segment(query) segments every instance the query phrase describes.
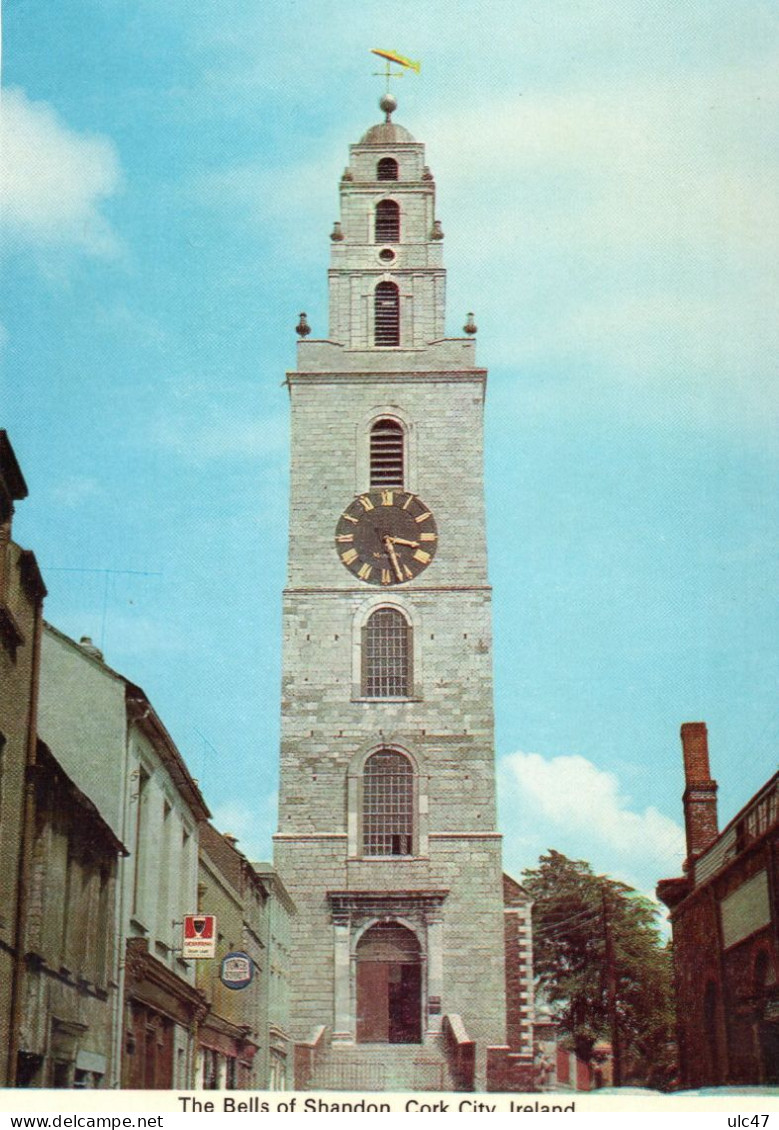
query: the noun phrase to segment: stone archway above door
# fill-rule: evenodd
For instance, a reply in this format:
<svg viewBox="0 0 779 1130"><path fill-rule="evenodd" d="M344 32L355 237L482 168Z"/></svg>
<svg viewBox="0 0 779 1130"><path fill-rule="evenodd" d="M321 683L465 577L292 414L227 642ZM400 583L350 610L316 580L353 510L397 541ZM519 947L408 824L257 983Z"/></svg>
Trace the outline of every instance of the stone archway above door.
<svg viewBox="0 0 779 1130"><path fill-rule="evenodd" d="M381 989L382 997L392 991L402 1003L395 1012L395 1022L401 1026L393 1031L399 1042L406 1042L410 1030L398 1015L404 1008L411 1012L416 1007L410 1004L418 990L421 1028L415 1039L432 1038L440 1031L443 965L442 938L443 906L448 889L425 889L394 891L330 891L327 895L331 908L334 931L335 1004L333 1022L333 1038L335 1042L353 1043L358 1037L358 997L361 997L359 979L372 976L369 972L359 973L361 945L371 947L362 949L363 963L367 966L366 955L381 956L376 946L387 946L392 932L379 933L363 941L376 927L406 930L419 947L418 953L412 953L413 946L403 934L397 933L393 944L399 948L394 957L406 956L414 960L387 961L394 969L381 971L375 962L372 975L377 981L387 979L387 987ZM389 976L394 978L394 990L389 987ZM387 1027L387 1041L393 1043ZM391 951L386 948L386 956L393 957ZM364 1028L361 1020L359 1027L363 1036Z"/></svg>

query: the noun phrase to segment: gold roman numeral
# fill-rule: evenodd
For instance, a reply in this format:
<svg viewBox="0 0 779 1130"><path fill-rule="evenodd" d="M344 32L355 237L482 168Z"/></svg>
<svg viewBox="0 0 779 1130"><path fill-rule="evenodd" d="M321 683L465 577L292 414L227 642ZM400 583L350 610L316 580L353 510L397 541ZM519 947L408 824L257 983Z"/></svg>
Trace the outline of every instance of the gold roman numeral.
<svg viewBox="0 0 779 1130"><path fill-rule="evenodd" d="M368 495L363 495L359 497L359 501L362 505L365 512L367 512L374 509L374 505L372 501Z"/></svg>
<svg viewBox="0 0 779 1130"><path fill-rule="evenodd" d="M372 566L367 563L363 563L357 574L361 579L366 580L370 578L372 571Z"/></svg>
<svg viewBox="0 0 779 1130"><path fill-rule="evenodd" d="M358 519L347 513L342 514L342 518L354 524L358 524Z"/></svg>
<svg viewBox="0 0 779 1130"><path fill-rule="evenodd" d="M409 494L402 508L403 510L407 510L410 504L415 497L413 494Z"/></svg>
<svg viewBox="0 0 779 1130"><path fill-rule="evenodd" d="M420 549L418 549L414 552L413 557L420 562L425 565L429 563L431 559L431 555L425 551Z"/></svg>
<svg viewBox="0 0 779 1130"><path fill-rule="evenodd" d="M407 579L413 579L414 574L404 562L402 565L402 569Z"/></svg>
<svg viewBox="0 0 779 1130"><path fill-rule="evenodd" d="M381 584L387 585L391 583L391 572L387 569L382 569L381 574Z"/></svg>
<svg viewBox="0 0 779 1130"><path fill-rule="evenodd" d="M437 540L437 534L430 532L422 532L419 536L421 542L433 542Z"/></svg>
<svg viewBox="0 0 779 1130"><path fill-rule="evenodd" d="M427 511L415 517L415 523L421 523L427 519L431 517L431 512Z"/></svg>
<svg viewBox="0 0 779 1130"><path fill-rule="evenodd" d="M356 550L352 548L345 552L341 554L342 561L348 566L358 558L358 554Z"/></svg>
<svg viewBox="0 0 779 1130"><path fill-rule="evenodd" d="M336 536L336 541L339 543L352 543L354 540L354 534L345 534ZM422 535L423 540L426 535Z"/></svg>
<svg viewBox="0 0 779 1130"><path fill-rule="evenodd" d="M381 490L381 504L384 506L392 506L393 504L394 496L393 491L389 490Z"/></svg>

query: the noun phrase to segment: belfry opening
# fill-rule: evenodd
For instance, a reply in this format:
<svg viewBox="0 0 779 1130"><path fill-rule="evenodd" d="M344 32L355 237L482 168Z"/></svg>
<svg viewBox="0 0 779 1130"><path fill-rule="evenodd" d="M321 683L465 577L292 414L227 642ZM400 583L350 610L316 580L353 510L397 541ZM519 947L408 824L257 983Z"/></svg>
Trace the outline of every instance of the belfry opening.
<svg viewBox="0 0 779 1130"><path fill-rule="evenodd" d="M356 947L357 1043L413 1044L422 1042L422 957L419 942L412 931L398 922L382 922L371 926L360 938Z"/></svg>

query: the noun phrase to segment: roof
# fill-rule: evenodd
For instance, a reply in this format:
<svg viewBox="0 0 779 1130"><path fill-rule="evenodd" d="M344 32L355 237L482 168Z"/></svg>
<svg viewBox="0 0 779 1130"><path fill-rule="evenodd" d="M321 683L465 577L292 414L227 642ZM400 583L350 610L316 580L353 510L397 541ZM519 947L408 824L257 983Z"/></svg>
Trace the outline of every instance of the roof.
<svg viewBox="0 0 779 1130"><path fill-rule="evenodd" d="M21 500L27 496L28 490L6 430L0 428L0 476L4 481L10 497L15 500Z"/></svg>
<svg viewBox="0 0 779 1130"><path fill-rule="evenodd" d="M366 145L386 146L401 143L414 143L415 139L406 128L389 121L373 125L362 137L359 144Z"/></svg>
<svg viewBox="0 0 779 1130"><path fill-rule="evenodd" d="M66 794L82 811L82 819L92 822L93 830L101 835L112 852L127 857L130 853L103 818L95 804L78 788L63 768L46 743L38 736L36 746L37 757L36 766L39 772L45 772L47 777L56 779L58 792Z"/></svg>
<svg viewBox="0 0 779 1130"><path fill-rule="evenodd" d="M128 722L134 722L146 735L161 759L176 787L187 803L197 820L209 818L211 814L200 791L197 783L191 775L181 754L142 688L133 683L85 648L48 622L44 622L44 629L74 649L85 661L124 686Z"/></svg>

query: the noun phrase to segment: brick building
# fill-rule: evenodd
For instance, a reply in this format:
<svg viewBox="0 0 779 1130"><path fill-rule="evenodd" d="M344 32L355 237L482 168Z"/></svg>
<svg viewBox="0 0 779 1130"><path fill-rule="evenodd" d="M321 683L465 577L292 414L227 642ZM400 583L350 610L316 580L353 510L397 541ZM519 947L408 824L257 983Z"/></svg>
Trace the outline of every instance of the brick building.
<svg viewBox="0 0 779 1130"><path fill-rule="evenodd" d="M779 1083L779 774L774 775L720 833L718 828L716 782L711 778L706 725L702 723L685 723L681 730L686 785L683 799L687 846L683 877L661 881L657 896L670 908L673 933L681 1086Z"/></svg>
<svg viewBox="0 0 779 1130"><path fill-rule="evenodd" d="M33 772L37 756L36 724L42 603L46 592L34 554L12 541L13 504L27 497L27 487L6 431L0 429L0 1086L13 1085L16 1078L24 978L24 938L26 903L23 897L30 871L34 817Z"/></svg>
<svg viewBox="0 0 779 1130"><path fill-rule="evenodd" d="M297 370L286 375L291 404L291 492L288 576L285 594L280 809L274 861L297 907L291 950L291 1029L306 1064L319 1063L311 1084L395 1089L448 1086L468 1073L480 1089L506 1077L507 1034L504 889L495 802L490 604L483 491L483 410L487 371L477 366L471 318L461 338L445 338L445 280L441 226L435 217L435 184L421 144L392 119L395 101L389 94L380 102L386 117L353 145L340 184L340 217L331 234L329 337L312 341L301 318ZM515 1029L522 1046L530 1046L517 1011Z"/></svg>
<svg viewBox="0 0 779 1130"><path fill-rule="evenodd" d="M221 834L209 823L200 826L199 857L198 911L217 916L217 958L196 962L196 982L208 1005L208 1011L198 1029L198 1059L195 1085L204 1089L262 1088L266 1085L263 1049L267 1047L267 1037L263 1029L263 971L266 963L265 942L268 893L244 857L235 847L231 837ZM244 952L253 962L254 976L247 988L231 989L220 980L221 961L229 953Z"/></svg>

